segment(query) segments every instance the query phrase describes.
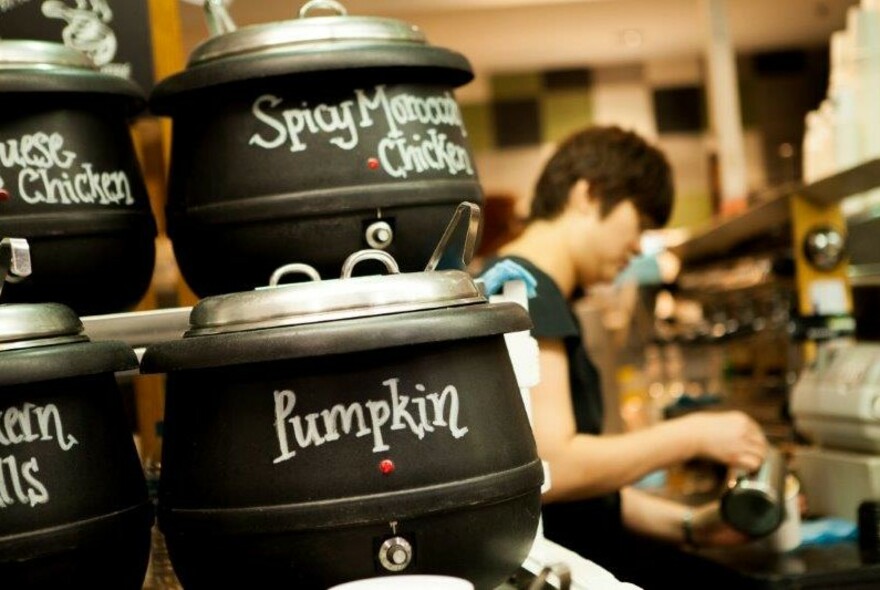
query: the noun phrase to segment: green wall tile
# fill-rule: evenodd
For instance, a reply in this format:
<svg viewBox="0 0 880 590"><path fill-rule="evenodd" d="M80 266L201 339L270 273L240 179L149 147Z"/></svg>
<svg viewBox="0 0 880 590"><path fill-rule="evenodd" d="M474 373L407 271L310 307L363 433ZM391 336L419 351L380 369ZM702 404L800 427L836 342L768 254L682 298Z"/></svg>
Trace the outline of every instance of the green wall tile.
<svg viewBox="0 0 880 590"><path fill-rule="evenodd" d="M542 137L542 120L539 100L534 98L497 101L493 103L493 108L495 128L495 138L496 146L500 148L511 147L531 146L540 144Z"/></svg>
<svg viewBox="0 0 880 590"><path fill-rule="evenodd" d="M468 138L472 151L481 151L493 149L495 145L494 139L495 135L491 104L487 103L471 103L460 106L465 127L468 133Z"/></svg>
<svg viewBox="0 0 880 590"><path fill-rule="evenodd" d="M592 79L592 71L587 68L570 68L568 69L555 69L542 72L542 86L549 91L560 90L588 89L591 85Z"/></svg>
<svg viewBox="0 0 880 590"><path fill-rule="evenodd" d="M581 90L573 91L559 91L545 94L540 101L540 110L542 129L541 142L556 142L563 139L575 131L588 125L592 122L592 104L589 92Z"/></svg>
<svg viewBox="0 0 880 590"><path fill-rule="evenodd" d="M543 77L541 72L533 72L510 74L496 74L491 77L492 96L496 100L534 98L540 95L543 89Z"/></svg>
<svg viewBox="0 0 880 590"><path fill-rule="evenodd" d="M652 101L655 123L659 133L699 133L708 127L706 93L701 85L688 85L686 86L660 87L652 89Z"/></svg>
<svg viewBox="0 0 880 590"><path fill-rule="evenodd" d="M672 215L667 227L672 228L696 228L701 227L708 223L712 218L712 211L711 196L708 192L688 192L676 194Z"/></svg>

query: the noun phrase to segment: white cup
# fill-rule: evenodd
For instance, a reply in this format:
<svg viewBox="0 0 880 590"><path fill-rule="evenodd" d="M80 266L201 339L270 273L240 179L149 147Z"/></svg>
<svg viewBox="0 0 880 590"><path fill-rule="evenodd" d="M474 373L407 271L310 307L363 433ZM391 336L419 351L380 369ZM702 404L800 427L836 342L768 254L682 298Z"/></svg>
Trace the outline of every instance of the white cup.
<svg viewBox="0 0 880 590"><path fill-rule="evenodd" d="M802 540L801 523L799 499L800 484L798 479L792 473L786 475L785 488L785 516L779 527L770 535L765 540L767 548L775 552L783 552L791 550L799 546Z"/></svg>
<svg viewBox="0 0 880 590"><path fill-rule="evenodd" d="M474 586L469 581L456 577L433 575L397 575L365 579L349 582L334 586L327 590L474 590Z"/></svg>

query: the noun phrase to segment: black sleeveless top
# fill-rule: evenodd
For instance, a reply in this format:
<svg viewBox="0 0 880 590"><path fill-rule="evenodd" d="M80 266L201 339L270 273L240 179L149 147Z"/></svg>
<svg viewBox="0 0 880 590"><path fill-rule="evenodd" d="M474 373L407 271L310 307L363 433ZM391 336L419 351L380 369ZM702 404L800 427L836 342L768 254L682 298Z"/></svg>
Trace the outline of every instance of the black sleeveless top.
<svg viewBox="0 0 880 590"><path fill-rule="evenodd" d="M526 259L512 256L508 258L529 271L537 281L535 297L529 300L529 310L533 323L532 335L537 339L557 339L563 341L568 357L570 386L577 433L600 434L603 420L602 396L599 372L587 356L579 323L566 298L552 279ZM543 504L542 512L545 537L609 569L615 566L624 551L622 544L623 528L619 493L615 492L587 500ZM502 259L487 261L486 270Z"/></svg>

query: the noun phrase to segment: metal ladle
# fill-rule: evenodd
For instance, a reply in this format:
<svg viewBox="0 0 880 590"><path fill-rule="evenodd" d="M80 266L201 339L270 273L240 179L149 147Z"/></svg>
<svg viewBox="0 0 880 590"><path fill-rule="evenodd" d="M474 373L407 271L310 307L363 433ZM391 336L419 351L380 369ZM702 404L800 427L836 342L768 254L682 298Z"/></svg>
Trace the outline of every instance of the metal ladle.
<svg viewBox="0 0 880 590"><path fill-rule="evenodd" d="M473 258L476 246L481 218L481 211L479 206L470 202L462 202L458 206L424 269L427 273L435 270L447 247L448 243L456 229L462 217L467 213L468 217L467 233L461 259L462 265L466 268Z"/></svg>
<svg viewBox="0 0 880 590"><path fill-rule="evenodd" d="M0 242L0 294L5 283L15 283L19 282L30 275L32 271L29 245L26 239L18 238L3 238Z"/></svg>

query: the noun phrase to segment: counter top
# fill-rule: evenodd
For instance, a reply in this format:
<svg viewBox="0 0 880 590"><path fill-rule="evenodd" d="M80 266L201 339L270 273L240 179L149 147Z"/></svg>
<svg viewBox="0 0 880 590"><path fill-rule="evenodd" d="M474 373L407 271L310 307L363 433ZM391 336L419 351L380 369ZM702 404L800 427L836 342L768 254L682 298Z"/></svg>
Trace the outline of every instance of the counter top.
<svg viewBox="0 0 880 590"><path fill-rule="evenodd" d="M782 553L769 550L758 540L746 545L722 548L685 549L665 544L650 544L652 561L661 561L664 565L651 569L658 588L675 588L679 590L798 590L828 590L842 588L849 590L880 590L880 562L872 563L863 562L856 541L845 541L824 545L807 545ZM696 506L716 498L715 493L686 496L663 487L650 490L659 496ZM655 586L644 580L638 580L646 590L650 590Z"/></svg>
<svg viewBox="0 0 880 590"><path fill-rule="evenodd" d="M856 543L851 541L825 545L806 546L784 553L768 552L755 545L723 549L705 549L681 552L688 579L688 588L711 588L715 590L735 589L739 590L764 589L770 590L793 589L797 590L843 588L848 590L875 589L880 588L880 563L863 563Z"/></svg>

